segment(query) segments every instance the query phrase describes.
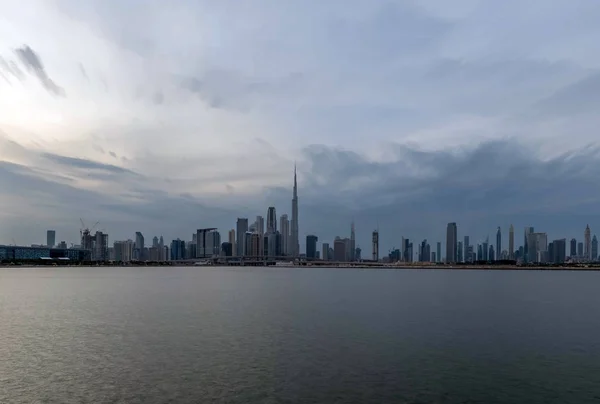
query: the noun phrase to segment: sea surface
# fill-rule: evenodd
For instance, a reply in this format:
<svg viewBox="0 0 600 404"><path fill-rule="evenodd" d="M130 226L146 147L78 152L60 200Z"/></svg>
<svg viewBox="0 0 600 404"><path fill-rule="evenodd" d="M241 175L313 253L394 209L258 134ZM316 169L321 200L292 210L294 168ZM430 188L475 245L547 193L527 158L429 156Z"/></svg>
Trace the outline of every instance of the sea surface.
<svg viewBox="0 0 600 404"><path fill-rule="evenodd" d="M183 267L179 268L60 268L0 269L0 403L497 403L600 403L600 272L332 269Z"/></svg>

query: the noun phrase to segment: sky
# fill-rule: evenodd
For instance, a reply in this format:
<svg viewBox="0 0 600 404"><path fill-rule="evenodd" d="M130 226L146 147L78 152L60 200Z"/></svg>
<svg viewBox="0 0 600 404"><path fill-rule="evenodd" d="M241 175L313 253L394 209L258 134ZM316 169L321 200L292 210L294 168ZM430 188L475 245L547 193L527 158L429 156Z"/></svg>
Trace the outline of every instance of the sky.
<svg viewBox="0 0 600 404"><path fill-rule="evenodd" d="M459 239L468 234L474 243L494 238L499 225L508 244L508 225L514 224L519 245L525 225L548 232L549 239L582 237L585 226L600 230L600 173L598 140L600 93L600 2L593 0L520 1L438 0L331 0L165 1L151 0L108 1L98 0L0 0L0 244L44 243L47 228L57 230L57 240L77 243L81 217L85 224L107 232L111 241L132 238L141 230L149 241L154 235L188 240L197 228L218 227L224 238L238 217L266 216L268 206L275 206L278 215L291 213L294 162L298 168L300 237L315 233L321 242L331 242L336 235L349 236L351 220L356 222L357 242L368 256L372 229L380 228L380 255L400 245L401 237L444 243L447 222L457 222Z"/></svg>

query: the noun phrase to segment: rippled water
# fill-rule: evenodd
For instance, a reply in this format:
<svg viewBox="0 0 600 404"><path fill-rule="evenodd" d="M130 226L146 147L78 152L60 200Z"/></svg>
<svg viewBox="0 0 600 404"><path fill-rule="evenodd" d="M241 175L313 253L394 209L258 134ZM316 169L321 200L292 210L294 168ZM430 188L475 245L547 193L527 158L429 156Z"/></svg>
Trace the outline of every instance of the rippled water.
<svg viewBox="0 0 600 404"><path fill-rule="evenodd" d="M0 403L167 403L208 402L241 403L585 403L600 402L600 273L571 272L303 269L247 268L118 268L0 269Z"/></svg>

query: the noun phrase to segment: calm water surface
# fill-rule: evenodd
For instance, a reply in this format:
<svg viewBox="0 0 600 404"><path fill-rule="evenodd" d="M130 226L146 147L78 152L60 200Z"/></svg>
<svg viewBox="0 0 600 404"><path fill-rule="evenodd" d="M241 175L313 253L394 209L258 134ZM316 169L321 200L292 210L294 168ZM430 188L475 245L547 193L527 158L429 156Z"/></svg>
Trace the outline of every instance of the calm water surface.
<svg viewBox="0 0 600 404"><path fill-rule="evenodd" d="M0 269L0 403L189 403L198 402L251 403L600 403L600 273L582 272L306 269L244 268L187 268L118 268Z"/></svg>

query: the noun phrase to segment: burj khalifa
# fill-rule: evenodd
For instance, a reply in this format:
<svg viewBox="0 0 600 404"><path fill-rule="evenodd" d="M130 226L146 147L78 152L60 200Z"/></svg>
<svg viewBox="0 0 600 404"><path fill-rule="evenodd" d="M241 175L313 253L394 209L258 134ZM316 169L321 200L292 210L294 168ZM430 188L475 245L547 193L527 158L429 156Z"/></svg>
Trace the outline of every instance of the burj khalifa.
<svg viewBox="0 0 600 404"><path fill-rule="evenodd" d="M300 252L299 245L298 217L298 206L297 183L296 166L294 166L294 182L292 204L292 217L290 225L291 225L290 244L290 255L293 257L298 257Z"/></svg>

